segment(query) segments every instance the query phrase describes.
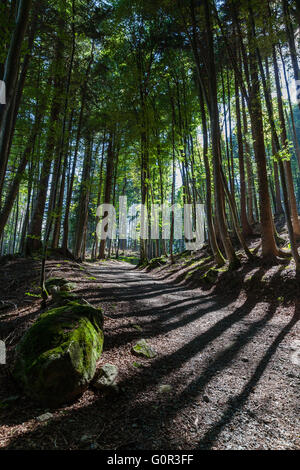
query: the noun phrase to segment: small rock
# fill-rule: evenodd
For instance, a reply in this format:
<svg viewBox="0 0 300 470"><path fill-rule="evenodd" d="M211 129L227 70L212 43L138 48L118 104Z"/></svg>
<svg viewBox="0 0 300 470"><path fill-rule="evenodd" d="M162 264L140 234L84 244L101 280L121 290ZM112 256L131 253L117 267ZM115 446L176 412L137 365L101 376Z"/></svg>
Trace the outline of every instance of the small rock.
<svg viewBox="0 0 300 470"><path fill-rule="evenodd" d="M243 358L241 359L243 363L244 361L245 363L249 362L249 359L247 358Z"/></svg>
<svg viewBox="0 0 300 470"><path fill-rule="evenodd" d="M209 397L206 395L203 396L203 401L207 403L211 402L210 401Z"/></svg>
<svg viewBox="0 0 300 470"><path fill-rule="evenodd" d="M132 351L134 354L141 355L148 358L153 358L157 356L157 352L147 343L145 339L141 339L133 346Z"/></svg>
<svg viewBox="0 0 300 470"><path fill-rule="evenodd" d="M53 416L53 414L48 412L46 413L45 413L37 417L37 420L41 422L47 421L48 420L52 418Z"/></svg>
<svg viewBox="0 0 300 470"><path fill-rule="evenodd" d="M109 387L111 387L117 390L117 385L116 387L115 381L118 375L118 367L112 364L106 363L108 364L105 364L101 367L96 379L93 384L93 386L97 389L101 389Z"/></svg>
<svg viewBox="0 0 300 470"><path fill-rule="evenodd" d="M172 391L172 387L171 385L163 384L165 385L160 385L159 388L159 393L170 393Z"/></svg>

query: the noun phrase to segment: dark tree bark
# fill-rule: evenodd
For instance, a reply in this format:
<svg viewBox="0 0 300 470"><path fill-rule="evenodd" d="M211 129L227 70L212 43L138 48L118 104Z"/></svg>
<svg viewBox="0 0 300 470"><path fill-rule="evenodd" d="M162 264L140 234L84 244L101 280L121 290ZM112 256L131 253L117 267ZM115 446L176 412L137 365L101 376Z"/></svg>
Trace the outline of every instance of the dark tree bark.
<svg viewBox="0 0 300 470"><path fill-rule="evenodd" d="M114 136L113 132L110 132L109 137L107 153L106 168L106 177L104 197L104 204L109 204L111 200L112 187L114 167ZM100 242L99 255L99 259L105 259L105 251L106 239L102 238ZM102 232L107 233L108 231L108 224L104 225ZM108 211L104 211L103 218L108 217Z"/></svg>

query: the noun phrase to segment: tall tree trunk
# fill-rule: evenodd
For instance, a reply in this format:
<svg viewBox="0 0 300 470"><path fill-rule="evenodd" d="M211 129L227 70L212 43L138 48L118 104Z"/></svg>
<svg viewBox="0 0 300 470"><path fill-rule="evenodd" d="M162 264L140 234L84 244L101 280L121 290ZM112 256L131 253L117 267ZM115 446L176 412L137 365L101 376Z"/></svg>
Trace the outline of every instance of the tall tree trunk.
<svg viewBox="0 0 300 470"><path fill-rule="evenodd" d="M240 105L239 92L238 81L235 75L235 89L236 111L236 123L237 135L238 147L239 159L240 181L240 187L241 197L240 201L241 205L241 216L242 232L244 236L248 236L254 234L248 220L247 216L246 205L246 186L245 179L244 156L243 141L242 137L241 122Z"/></svg>
<svg viewBox="0 0 300 470"><path fill-rule="evenodd" d="M106 177L104 197L104 204L109 204L111 200L112 185L113 181L114 163L114 133L111 131L109 135L109 139L107 152L106 169ZM100 242L99 255L99 259L105 259L105 252L106 238L102 237ZM102 231L104 233L108 233L108 224L105 224ZM108 212L106 210L103 215L103 219L108 216ZM103 223L104 224L104 220Z"/></svg>
<svg viewBox="0 0 300 470"><path fill-rule="evenodd" d="M97 197L97 208L99 207L101 200L102 190L103 178L103 174L104 154L105 146L106 132L104 131L102 143L102 150L100 167L99 182ZM98 241L97 233L95 233L95 237L94 250L92 254L92 258L95 259L97 258L99 239ZM96 229L99 222L99 218L100 217L96 216Z"/></svg>
<svg viewBox="0 0 300 470"><path fill-rule="evenodd" d="M206 182L206 212L210 245L213 253L214 259L217 265L221 267L226 263L223 256L218 245L215 230L212 213L212 200L211 179L211 175L208 157L208 137L206 115L204 100L200 85L199 83L198 89L200 108L202 124L203 142L203 155L205 168Z"/></svg>
<svg viewBox="0 0 300 470"><path fill-rule="evenodd" d="M88 217L88 209L90 194L90 179L92 152L92 140L90 135L86 137L85 155L80 185L79 200L79 204L78 213L76 219L75 239L74 248L74 257L77 259L84 259L84 252L83 248L84 234L86 230Z"/></svg>
<svg viewBox="0 0 300 470"><path fill-rule="evenodd" d="M208 40L209 58L208 68L209 80L209 91L210 107L209 107L211 126L212 149L214 169L214 181L216 204L216 208L221 239L228 259L231 267L235 267L240 265L240 263L233 248L226 225L224 210L224 196L221 172L220 138L219 115L217 97L217 88L214 51L212 28L211 21L209 0L205 0L205 15Z"/></svg>
<svg viewBox="0 0 300 470"><path fill-rule="evenodd" d="M251 85L249 100L252 133L254 141L254 150L257 168L257 172L259 189L259 195L260 217L262 240L262 254L265 259L272 260L278 255L278 250L275 239L268 183L264 137L262 110L260 94L259 78L258 74L255 43L251 22L252 10L249 6L249 12L250 20L248 26L249 54L249 58Z"/></svg>
<svg viewBox="0 0 300 470"><path fill-rule="evenodd" d="M244 99L242 97L242 104L243 126L243 136L244 146L246 161L247 185L247 197L248 219L251 225L255 223L254 212L254 208L253 208L255 193L254 178L252 164L250 146L248 140L248 125L245 107Z"/></svg>

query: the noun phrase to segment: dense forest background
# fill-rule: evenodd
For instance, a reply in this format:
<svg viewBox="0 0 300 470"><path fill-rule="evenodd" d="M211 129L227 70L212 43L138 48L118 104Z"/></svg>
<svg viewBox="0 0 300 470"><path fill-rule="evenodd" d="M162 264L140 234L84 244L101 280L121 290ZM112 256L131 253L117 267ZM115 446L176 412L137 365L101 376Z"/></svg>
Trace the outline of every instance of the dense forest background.
<svg viewBox="0 0 300 470"><path fill-rule="evenodd" d="M6 104L0 106L0 255L19 253L34 256L43 247L71 252L76 259L95 258L124 254L127 250L140 251L140 262L184 249L184 240L174 240L174 226L172 217L170 240L98 241L95 231L97 223L96 210L100 203L113 203L118 213L119 195L128 196L128 206L134 203L146 204L151 214L151 204L206 204L206 235L216 263L221 267L227 259L232 267L240 263L235 250L240 246L248 258L255 256L246 243L250 236L261 234L261 242L257 250L266 261L292 255L298 268L300 263L296 244L300 234L298 214L300 202L300 113L296 98L296 80L300 79L298 50L300 17L299 2L284 0L168 1L119 0L105 1L56 0L49 1L7 0L1 2L0 78L6 83ZM285 218L289 240L284 249L274 223Z"/></svg>
<svg viewBox="0 0 300 470"><path fill-rule="evenodd" d="M101 450L116 459L125 450L130 456L146 449L165 456L185 450L184 458L198 450L299 450L299 393L300 335L299 323L300 223L300 1L278 0L0 0L0 448L11 450ZM198 208L205 209L205 240L200 249L191 249L192 238L177 232L176 215L171 210L166 222L156 206L191 208L193 233L199 231ZM118 227L115 238L111 238L106 206L99 212L99 205L113 204L118 218L122 213L122 197L127 197L127 206L140 205L137 212L128 212L126 238ZM158 221L158 237L151 237ZM150 216L143 220L143 208ZM165 224L171 229L165 238Z"/></svg>

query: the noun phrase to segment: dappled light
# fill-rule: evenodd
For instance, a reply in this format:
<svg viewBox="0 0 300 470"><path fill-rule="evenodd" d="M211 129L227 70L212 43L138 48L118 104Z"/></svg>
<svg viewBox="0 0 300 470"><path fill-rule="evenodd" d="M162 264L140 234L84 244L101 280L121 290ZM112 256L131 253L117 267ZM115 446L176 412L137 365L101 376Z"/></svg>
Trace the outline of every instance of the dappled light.
<svg viewBox="0 0 300 470"><path fill-rule="evenodd" d="M289 0L50 0L5 0L0 8L0 450L99 451L97 465L118 465L142 469L154 465L200 465L203 451L225 451L299 450L300 283L300 3Z"/></svg>

